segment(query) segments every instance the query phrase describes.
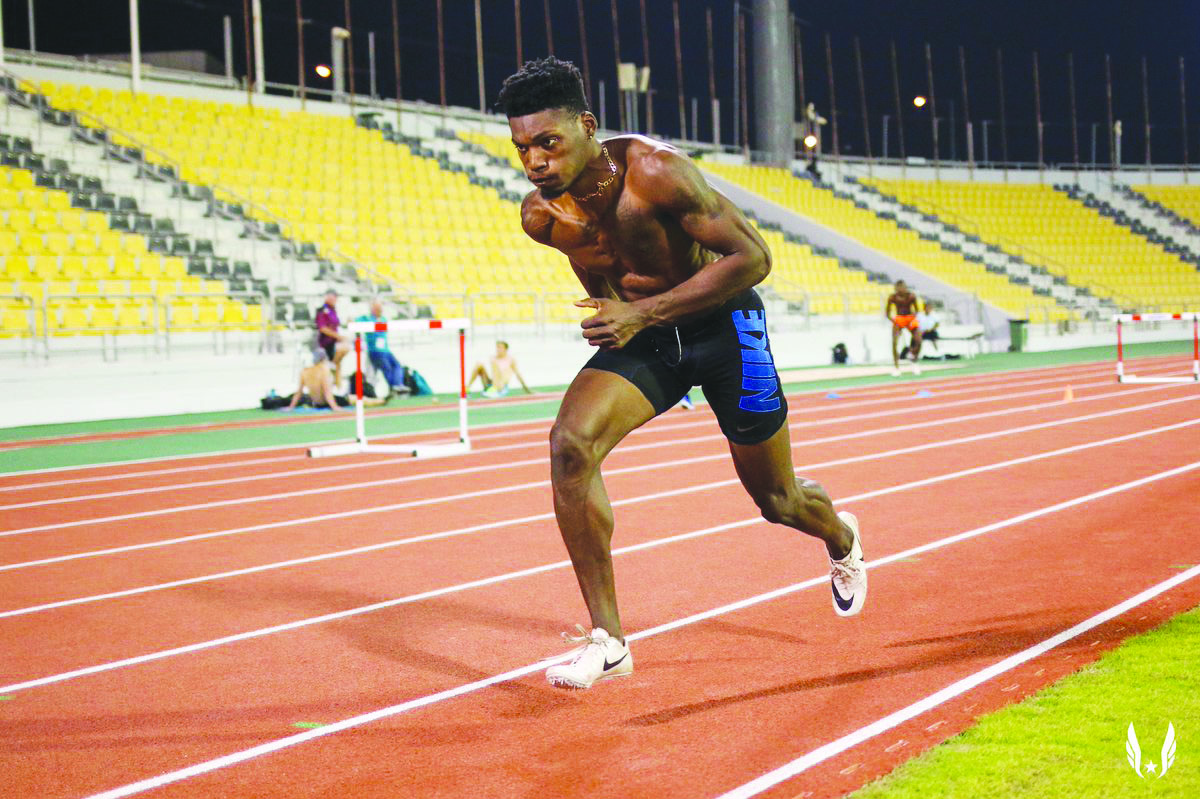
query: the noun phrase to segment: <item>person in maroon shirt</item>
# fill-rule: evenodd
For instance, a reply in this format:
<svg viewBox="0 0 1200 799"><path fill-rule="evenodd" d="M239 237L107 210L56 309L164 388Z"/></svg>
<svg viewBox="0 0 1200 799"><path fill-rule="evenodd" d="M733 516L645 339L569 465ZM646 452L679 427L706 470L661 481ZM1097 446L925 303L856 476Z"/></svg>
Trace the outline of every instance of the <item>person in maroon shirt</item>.
<svg viewBox="0 0 1200 799"><path fill-rule="evenodd" d="M334 365L334 384L338 385L340 381L340 363L349 350L348 338L338 332L340 321L336 312L337 292L331 288L326 292L324 304L318 310L315 321L318 332L317 346L323 350Z"/></svg>

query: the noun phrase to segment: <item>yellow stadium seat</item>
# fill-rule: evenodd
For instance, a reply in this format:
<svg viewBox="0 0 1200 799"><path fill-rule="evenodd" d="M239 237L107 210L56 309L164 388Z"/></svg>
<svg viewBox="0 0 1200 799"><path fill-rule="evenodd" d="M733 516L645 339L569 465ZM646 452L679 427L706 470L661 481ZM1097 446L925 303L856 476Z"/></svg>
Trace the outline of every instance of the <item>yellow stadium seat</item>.
<svg viewBox="0 0 1200 799"><path fill-rule="evenodd" d="M55 256L48 256L40 255L34 256L31 260L31 269L30 273L34 279L43 280L51 280L59 278L59 259Z"/></svg>
<svg viewBox="0 0 1200 799"><path fill-rule="evenodd" d="M64 278L73 279L77 279L85 277L86 273L82 257L73 255L69 256L64 256L61 260L59 272Z"/></svg>
<svg viewBox="0 0 1200 799"><path fill-rule="evenodd" d="M98 332L111 332L119 327L116 311L112 306L96 305L93 309L92 315L90 321L90 325L92 329Z"/></svg>
<svg viewBox="0 0 1200 799"><path fill-rule="evenodd" d="M5 307L0 312L0 337L8 338L31 335L30 318L30 311L13 307Z"/></svg>
<svg viewBox="0 0 1200 799"><path fill-rule="evenodd" d="M52 322L51 327L52 331L62 334L72 334L86 332L90 326L90 322L87 311L83 306L70 305L62 308L61 315L56 324Z"/></svg>
<svg viewBox="0 0 1200 799"><path fill-rule="evenodd" d="M84 264L85 276L90 279L105 279L112 275L109 255L93 255L91 256L76 256L81 258Z"/></svg>
<svg viewBox="0 0 1200 799"><path fill-rule="evenodd" d="M196 315L193 305L189 303L181 303L169 306L168 311L168 329L173 330L190 330L196 328Z"/></svg>

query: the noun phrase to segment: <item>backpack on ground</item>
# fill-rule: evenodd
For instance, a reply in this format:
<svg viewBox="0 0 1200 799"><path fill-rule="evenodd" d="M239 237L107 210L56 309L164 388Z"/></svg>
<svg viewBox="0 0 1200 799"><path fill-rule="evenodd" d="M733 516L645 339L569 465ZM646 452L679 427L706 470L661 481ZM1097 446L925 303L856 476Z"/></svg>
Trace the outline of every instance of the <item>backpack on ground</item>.
<svg viewBox="0 0 1200 799"><path fill-rule="evenodd" d="M403 377L404 385L408 387L412 395L432 395L434 392L424 377L416 370L409 367L405 367Z"/></svg>

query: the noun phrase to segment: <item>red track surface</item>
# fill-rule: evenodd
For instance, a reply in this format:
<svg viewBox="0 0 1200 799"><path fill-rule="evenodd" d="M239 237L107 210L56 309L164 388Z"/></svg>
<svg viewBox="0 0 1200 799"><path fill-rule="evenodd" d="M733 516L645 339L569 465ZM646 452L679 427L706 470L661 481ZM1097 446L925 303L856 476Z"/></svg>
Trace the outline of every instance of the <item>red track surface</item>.
<svg viewBox="0 0 1200 799"><path fill-rule="evenodd" d="M293 450L0 478L0 633L3 639L0 765L15 796L82 797L298 734L297 723L330 723L465 685L563 652L556 634L586 617L550 512L544 422L479 432L477 453L436 461L356 460L353 468L317 472ZM819 585L638 640L634 677L575 694L551 689L537 672L158 787L149 795L174 797L417 796L716 796L1081 621L1197 563L1199 468L873 568L865 614L845 621L832 614L819 544L761 521L737 484L711 415L700 410L657 419L615 452L606 468L622 548L727 524L730 528L617 555L617 574L626 628L633 633L815 577ZM924 382L935 396L915 398L916 385L844 391L838 403L805 393L791 400L796 463L860 516L868 561L1188 464L1200 447L1200 394L1194 386L1117 387L1103 365ZM970 724L975 716L1027 695L1133 634L1200 602L1200 581L1192 580L1109 624L776 787L767 796L839 796ZM1060 402L1068 384L1076 401Z"/></svg>

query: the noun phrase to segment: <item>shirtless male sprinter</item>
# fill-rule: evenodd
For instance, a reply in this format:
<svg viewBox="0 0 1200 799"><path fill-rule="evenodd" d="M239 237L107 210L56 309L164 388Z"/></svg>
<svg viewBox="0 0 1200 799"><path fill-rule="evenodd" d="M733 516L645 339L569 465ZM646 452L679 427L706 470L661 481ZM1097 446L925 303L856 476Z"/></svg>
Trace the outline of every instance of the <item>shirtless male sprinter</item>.
<svg viewBox="0 0 1200 799"><path fill-rule="evenodd" d="M550 57L528 63L504 82L497 105L505 113L527 177L537 187L522 202L522 226L530 238L564 252L588 296L576 304L595 311L581 323L584 339L598 350L569 386L550 435L554 511L590 615L591 631L576 639L581 645L570 662L547 669L548 682L561 687L588 688L597 680L632 674L633 663L618 614L611 554L613 514L600 474L602 459L631 431L675 405L695 385L701 386L728 441L737 474L765 518L822 539L831 559L834 608L840 616L858 614L866 598L867 577L854 515L837 512L819 484L795 478L784 398L769 348L762 302L752 288L768 274L771 262L767 246L738 210L708 184L687 157L669 145L636 134L596 140L597 121L586 105L580 73L572 64Z"/></svg>
<svg viewBox="0 0 1200 799"><path fill-rule="evenodd" d="M899 338L903 330L910 331L911 343L909 348L913 362L913 372L920 375L919 362L922 336L917 318L918 298L907 286L904 280L900 280L895 283L893 293L888 297L885 307L885 314L892 323L892 349L894 365L893 376L900 376L898 344Z"/></svg>

